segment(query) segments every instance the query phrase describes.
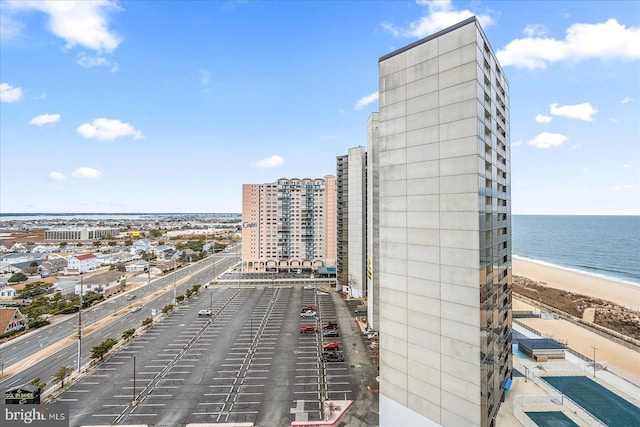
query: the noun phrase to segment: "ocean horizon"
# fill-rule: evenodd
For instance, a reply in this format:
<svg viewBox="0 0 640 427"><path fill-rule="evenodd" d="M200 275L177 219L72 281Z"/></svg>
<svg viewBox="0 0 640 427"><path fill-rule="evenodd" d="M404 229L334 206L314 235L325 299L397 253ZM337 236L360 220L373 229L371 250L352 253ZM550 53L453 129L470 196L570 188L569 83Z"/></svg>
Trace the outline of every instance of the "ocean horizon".
<svg viewBox="0 0 640 427"><path fill-rule="evenodd" d="M513 256L519 258L624 283L640 286L640 216L576 215L512 215L512 234Z"/></svg>

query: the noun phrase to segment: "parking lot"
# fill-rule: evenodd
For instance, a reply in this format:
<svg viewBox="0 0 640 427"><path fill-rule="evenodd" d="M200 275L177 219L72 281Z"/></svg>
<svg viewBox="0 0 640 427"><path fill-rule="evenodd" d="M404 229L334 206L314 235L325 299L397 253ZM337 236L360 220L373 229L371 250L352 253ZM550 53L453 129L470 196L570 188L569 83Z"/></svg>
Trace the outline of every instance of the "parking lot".
<svg viewBox="0 0 640 427"><path fill-rule="evenodd" d="M356 399L362 382L352 371L349 362L355 347L353 317L345 316L349 309L345 306L337 307L330 293L318 292L302 283L275 282L265 285L244 284L212 286L140 335L59 396L56 400L70 405L70 426L122 424L139 424L175 426L192 423L252 422L258 425L289 425L292 421L321 420L323 400ZM323 342L335 342L344 356L343 361L323 361ZM322 323L336 320L339 337L322 337ZM317 306L315 317L301 317L300 313L303 305ZM300 333L300 326L314 326L319 332ZM211 309L211 316L199 316L198 311ZM351 332L348 339L343 336L343 330Z"/></svg>

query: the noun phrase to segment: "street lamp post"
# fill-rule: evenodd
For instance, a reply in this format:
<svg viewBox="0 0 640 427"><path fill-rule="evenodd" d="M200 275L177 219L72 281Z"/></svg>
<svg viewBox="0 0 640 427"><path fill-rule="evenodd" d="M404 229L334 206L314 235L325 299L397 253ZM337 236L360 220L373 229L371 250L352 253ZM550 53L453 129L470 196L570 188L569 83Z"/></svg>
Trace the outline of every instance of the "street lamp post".
<svg viewBox="0 0 640 427"><path fill-rule="evenodd" d="M176 262L174 258L174 263L173 282L173 304L176 305L177 298L176 295L176 273L177 275L176 268Z"/></svg>
<svg viewBox="0 0 640 427"><path fill-rule="evenodd" d="M597 348L593 346L590 347L593 348L593 376L596 377L596 352Z"/></svg>
<svg viewBox="0 0 640 427"><path fill-rule="evenodd" d="M81 349L82 329L81 316L83 301L83 278L81 274L80 276L81 280L80 293L79 307L78 318L78 335L77 358L77 370L79 374L81 367Z"/></svg>
<svg viewBox="0 0 640 427"><path fill-rule="evenodd" d="M133 355L133 393L132 406L136 406L137 405L136 394L136 355Z"/></svg>

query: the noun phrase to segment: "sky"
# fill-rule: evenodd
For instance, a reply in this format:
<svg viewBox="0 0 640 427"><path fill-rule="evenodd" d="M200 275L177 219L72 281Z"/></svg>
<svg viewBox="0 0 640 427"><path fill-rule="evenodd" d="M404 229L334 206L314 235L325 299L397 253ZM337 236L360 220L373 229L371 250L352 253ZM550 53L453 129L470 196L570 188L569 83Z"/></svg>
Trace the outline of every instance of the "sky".
<svg viewBox="0 0 640 427"><path fill-rule="evenodd" d="M242 183L270 183L280 178L314 178L336 174L336 159L351 147L367 145L367 117L378 108L378 58L476 14L510 84L512 214L640 214L640 2L634 1L290 1L0 1L0 213L41 212L242 212Z"/></svg>

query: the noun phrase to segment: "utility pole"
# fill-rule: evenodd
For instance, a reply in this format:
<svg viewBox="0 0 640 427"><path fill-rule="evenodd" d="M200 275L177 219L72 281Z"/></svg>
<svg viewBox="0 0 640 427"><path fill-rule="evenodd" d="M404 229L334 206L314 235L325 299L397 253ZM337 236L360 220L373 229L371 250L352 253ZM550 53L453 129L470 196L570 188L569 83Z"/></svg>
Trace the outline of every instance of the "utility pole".
<svg viewBox="0 0 640 427"><path fill-rule="evenodd" d="M174 262L173 283L173 301L174 307L176 304L176 276L177 272L176 267L176 262L174 258Z"/></svg>
<svg viewBox="0 0 640 427"><path fill-rule="evenodd" d="M596 376L596 352L597 348L593 346L590 347L593 348L593 373L594 379Z"/></svg>
<svg viewBox="0 0 640 427"><path fill-rule="evenodd" d="M81 274L80 276L81 280L80 293L79 307L78 318L78 336L77 359L77 370L79 374L81 367L81 349L82 329L81 316L83 301L83 278Z"/></svg>

